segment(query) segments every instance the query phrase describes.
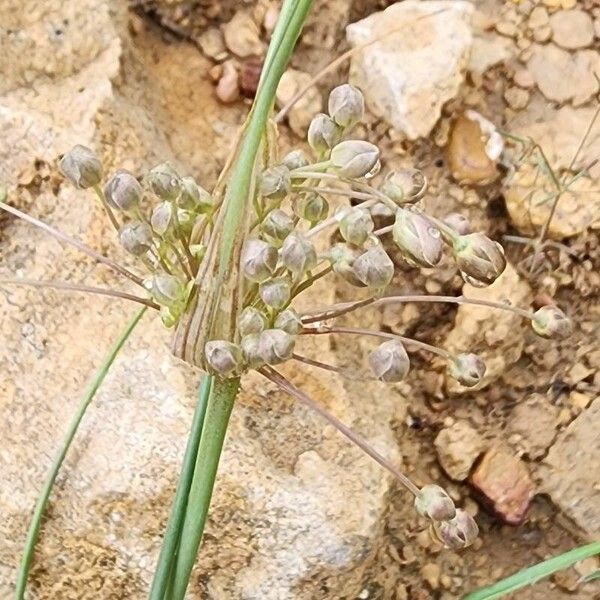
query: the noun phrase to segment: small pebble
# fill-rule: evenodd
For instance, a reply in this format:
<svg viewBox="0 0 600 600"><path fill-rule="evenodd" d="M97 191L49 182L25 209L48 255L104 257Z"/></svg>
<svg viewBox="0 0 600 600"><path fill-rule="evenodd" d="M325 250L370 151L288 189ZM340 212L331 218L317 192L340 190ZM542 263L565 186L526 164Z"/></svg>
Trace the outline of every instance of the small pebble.
<svg viewBox="0 0 600 600"><path fill-rule="evenodd" d="M525 108L529 102L530 96L529 92L521 88L517 87L510 87L504 91L504 97L508 105L515 110L519 110Z"/></svg>
<svg viewBox="0 0 600 600"><path fill-rule="evenodd" d="M233 62L230 61L223 64L223 68L222 73L217 85L216 92L217 97L222 103L229 104L237 101L240 97L239 80L238 72Z"/></svg>

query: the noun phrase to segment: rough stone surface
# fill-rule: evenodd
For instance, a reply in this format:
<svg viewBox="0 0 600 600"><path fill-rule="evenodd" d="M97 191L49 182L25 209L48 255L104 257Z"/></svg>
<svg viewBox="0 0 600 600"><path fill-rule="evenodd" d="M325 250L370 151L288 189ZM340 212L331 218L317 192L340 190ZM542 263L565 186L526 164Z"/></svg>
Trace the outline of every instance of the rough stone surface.
<svg viewBox="0 0 600 600"><path fill-rule="evenodd" d="M494 66L509 60L515 54L515 44L509 39L491 32L481 32L474 36L468 66L468 70L475 73L482 74L490 68Z"/></svg>
<svg viewBox="0 0 600 600"><path fill-rule="evenodd" d="M450 478L461 481L467 478L472 467L484 448L484 443L480 435L467 422L459 421L441 430L436 437L434 443L440 464Z"/></svg>
<svg viewBox="0 0 600 600"><path fill-rule="evenodd" d="M224 25L222 29L225 43L228 49L239 57L244 58L255 55L261 55L264 51L264 45L259 36L260 32L258 26L247 11L239 10L229 22Z"/></svg>
<svg viewBox="0 0 600 600"><path fill-rule="evenodd" d="M518 525L524 518L534 493L534 486L525 464L508 451L498 447L487 451L471 476L470 480L472 484L488 503L491 509L507 524Z"/></svg>
<svg viewBox="0 0 600 600"><path fill-rule="evenodd" d="M589 408L585 410L563 431L559 435L544 461L540 477L541 490L550 495L552 500L585 534L590 541L599 539L600 534L600 489L598 485L598 471L592 465L597 465L600 451L600 437L598 433L600 425L600 398L596 398Z"/></svg>
<svg viewBox="0 0 600 600"><path fill-rule="evenodd" d="M550 25L552 29L552 38L555 43L563 48L572 50L586 47L592 43L594 38L594 27L592 19L590 15L582 10L576 9L575 10L559 11L553 14L550 18Z"/></svg>
<svg viewBox="0 0 600 600"><path fill-rule="evenodd" d="M287 117L291 129L300 137L305 138L311 119L322 110L322 99L321 95L316 87L312 86L302 98L294 104ZM279 84L276 95L276 103L279 108L283 107L294 95L298 91L310 82L311 76L307 73L293 69L288 69L283 75Z"/></svg>
<svg viewBox="0 0 600 600"><path fill-rule="evenodd" d="M521 355L524 346L523 329L523 318L513 313L482 306L462 305L458 308L453 328L448 335L443 346L452 353L473 352L480 356L486 364L486 372L482 380L475 389L480 389L487 386L498 378L508 366L517 361ZM492 285L484 288L476 288L467 283L463 287L463 295L468 298L504 302L508 300L515 305L529 305L531 298L531 292L529 286L509 263L504 272ZM446 386L450 393L463 393L474 388L465 388L447 375Z"/></svg>
<svg viewBox="0 0 600 600"><path fill-rule="evenodd" d="M550 403L550 399L540 394L534 394L516 405L510 415L507 425L507 432L512 445L533 460L542 457L555 438L555 430L558 420L558 409Z"/></svg>
<svg viewBox="0 0 600 600"><path fill-rule="evenodd" d="M366 48L351 59L350 81L363 89L369 109L411 139L428 135L439 118L443 104L456 95L464 77L464 71L468 63L472 37L469 21L473 10L470 3L457 0L452 2L435 0L427 3L409 0L392 5L382 12L376 13L347 27L347 37L352 46L357 46L399 27L402 22L405 26L376 44ZM420 17L441 11L445 11L426 19Z"/></svg>

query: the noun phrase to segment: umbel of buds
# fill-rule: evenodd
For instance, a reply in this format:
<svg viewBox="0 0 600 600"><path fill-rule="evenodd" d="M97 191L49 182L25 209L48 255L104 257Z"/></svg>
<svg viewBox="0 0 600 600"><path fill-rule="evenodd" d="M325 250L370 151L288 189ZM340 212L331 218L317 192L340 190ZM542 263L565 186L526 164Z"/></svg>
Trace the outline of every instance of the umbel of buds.
<svg viewBox="0 0 600 600"><path fill-rule="evenodd" d="M242 310L238 318L238 331L241 336L248 336L248 335L261 333L267 326L267 319L265 315L255 307L249 306Z"/></svg>
<svg viewBox="0 0 600 600"><path fill-rule="evenodd" d="M291 191L291 181L289 169L285 165L280 165L264 170L261 176L260 187L260 192L262 196L274 199L282 199Z"/></svg>
<svg viewBox="0 0 600 600"><path fill-rule="evenodd" d="M268 329L259 334L258 347L258 351L261 358L266 364L275 365L286 361L291 358L293 353L295 340L294 336L280 329Z"/></svg>
<svg viewBox="0 0 600 600"><path fill-rule="evenodd" d="M333 89L329 95L328 106L328 111L330 116L336 124L343 128L347 128L351 127L357 123L363 118L364 112L364 101L362 93L355 87L349 84L343 84Z"/></svg>
<svg viewBox="0 0 600 600"><path fill-rule="evenodd" d="M127 251L136 256L141 256L150 250L152 243L152 231L149 225L142 221L134 220L123 225L119 230L118 235L120 243Z"/></svg>
<svg viewBox="0 0 600 600"><path fill-rule="evenodd" d="M312 120L308 128L307 139L310 146L317 155L322 156L337 144L341 136L341 130L329 116L323 113L318 113Z"/></svg>
<svg viewBox="0 0 600 600"><path fill-rule="evenodd" d="M315 249L311 242L304 236L297 232L293 232L284 240L281 251L281 256L283 265L293 273L301 274L314 268L317 262L317 257Z"/></svg>
<svg viewBox="0 0 600 600"><path fill-rule="evenodd" d="M152 190L161 200L172 201L176 199L180 193L181 189L181 181L178 174L169 163L165 162L155 166L148 173L146 178L147 182Z"/></svg>
<svg viewBox="0 0 600 600"><path fill-rule="evenodd" d="M224 340L215 340L205 343L205 354L206 360L210 368L216 373L220 375L230 375L236 372L241 366L243 362L242 352L239 346L231 342Z"/></svg>
<svg viewBox="0 0 600 600"><path fill-rule="evenodd" d="M379 244L370 248L354 260L352 267L353 275L363 284L368 287L378 289L384 288L391 282L394 272L393 262Z"/></svg>
<svg viewBox="0 0 600 600"><path fill-rule="evenodd" d="M568 337L572 332L572 324L564 312L554 305L546 305L537 310L532 317L531 324L534 331L537 335L546 338L553 338L551 337L563 338Z"/></svg>
<svg viewBox="0 0 600 600"><path fill-rule="evenodd" d="M278 310L283 309L288 303L291 297L291 281L285 277L277 277L263 282L259 287L259 293L260 297L266 306Z"/></svg>
<svg viewBox="0 0 600 600"><path fill-rule="evenodd" d="M374 223L370 214L367 210L359 208L352 208L341 220L339 226L339 230L343 238L350 243L358 246L362 246L374 229Z"/></svg>
<svg viewBox="0 0 600 600"><path fill-rule="evenodd" d="M407 209L399 208L396 214L396 218L393 230L393 238L403 257L411 264L427 268L435 267L440 261L442 256L443 244L440 232L427 218L420 214Z"/></svg>
<svg viewBox="0 0 600 600"><path fill-rule="evenodd" d="M423 195L427 186L426 178L420 170L410 169L395 170L388 173L380 186L380 191L398 205L413 203L417 202Z"/></svg>
<svg viewBox="0 0 600 600"><path fill-rule="evenodd" d="M59 168L62 174L74 184L78 189L85 189L93 187L100 183L102 175L102 166L100 161L90 149L81 145L76 145L67 153L63 156L59 162Z"/></svg>
<svg viewBox="0 0 600 600"><path fill-rule="evenodd" d="M291 335L297 335L302 331L303 325L300 317L294 309L288 308L280 313L276 318L274 324L276 329L282 330Z"/></svg>
<svg viewBox="0 0 600 600"><path fill-rule="evenodd" d="M139 206L143 193L142 187L134 176L129 172L125 170L118 170L115 174L106 184L104 190L105 197L107 201L112 207L127 213L133 211Z"/></svg>
<svg viewBox="0 0 600 600"><path fill-rule="evenodd" d="M465 548L472 544L478 536L479 530L475 520L463 509L456 509L456 515L451 520L437 521L433 521L432 528L434 535L442 544L448 548L457 550Z"/></svg>
<svg viewBox="0 0 600 600"><path fill-rule="evenodd" d="M456 514L456 509L453 501L445 490L440 486L433 484L429 484L422 487L414 501L415 508L419 514L428 518L434 521L443 521L453 519Z"/></svg>
<svg viewBox="0 0 600 600"><path fill-rule="evenodd" d="M276 249L263 240L253 238L245 241L241 254L241 268L244 275L251 281L259 283L264 281L271 277L274 272L277 265L278 254Z"/></svg>
<svg viewBox="0 0 600 600"><path fill-rule="evenodd" d="M458 236L453 240L453 252L458 268L466 281L474 285L488 285L494 282L502 273L506 266L506 260L502 246L481 233L472 233Z"/></svg>
<svg viewBox="0 0 600 600"><path fill-rule="evenodd" d="M342 177L355 178L360 178L369 174L376 166L379 160L379 149L374 145L368 142L361 140L349 140L338 143L332 150L330 159L332 165Z"/></svg>
<svg viewBox="0 0 600 600"><path fill-rule="evenodd" d="M403 380L409 372L410 366L410 360L402 343L398 340L390 340L383 343L370 353L369 359L369 363L372 370L377 379L386 382L397 382Z"/></svg>
<svg viewBox="0 0 600 600"><path fill-rule="evenodd" d="M448 359L447 370L449 375L463 385L467 387L473 387L481 381L486 371L485 363L475 354L471 353L462 353Z"/></svg>

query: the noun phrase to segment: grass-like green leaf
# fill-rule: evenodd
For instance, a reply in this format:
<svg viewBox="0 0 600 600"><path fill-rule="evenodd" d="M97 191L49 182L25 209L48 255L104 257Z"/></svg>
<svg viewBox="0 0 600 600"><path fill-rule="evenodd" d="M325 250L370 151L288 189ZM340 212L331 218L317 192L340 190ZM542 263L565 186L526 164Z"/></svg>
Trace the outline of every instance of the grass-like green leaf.
<svg viewBox="0 0 600 600"><path fill-rule="evenodd" d="M491 600L502 597L517 590L530 585L556 572L567 568L579 561L595 555L600 554L600 542L595 542L590 544L577 548L518 572L494 584L471 593L464 597L463 600Z"/></svg>

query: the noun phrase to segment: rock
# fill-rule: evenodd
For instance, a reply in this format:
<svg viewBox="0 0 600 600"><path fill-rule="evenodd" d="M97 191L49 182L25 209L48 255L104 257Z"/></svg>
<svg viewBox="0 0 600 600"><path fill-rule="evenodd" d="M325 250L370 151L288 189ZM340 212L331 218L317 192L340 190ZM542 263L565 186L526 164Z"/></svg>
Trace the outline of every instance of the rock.
<svg viewBox="0 0 600 600"><path fill-rule="evenodd" d="M519 110L525 108L529 102L530 98L529 92L525 90L515 86L511 86L505 90L504 94L504 98L510 107L515 110Z"/></svg>
<svg viewBox="0 0 600 600"><path fill-rule="evenodd" d="M595 112L594 108L573 109L569 107L564 107L544 118L532 117L536 121L511 132L525 139L533 139L542 147L552 167L559 176L566 173ZM550 198L556 189L549 176L540 176L536 157L518 164L516 171L506 179L504 195L508 212L515 227L524 234L532 234L539 231L548 218L552 202ZM600 175L600 164L590 168L590 176L581 176L561 197L548 232L551 238L558 239L572 236L584 231L600 221L600 191L597 186ZM571 175L590 164L600 153L600 123L596 122L573 167Z"/></svg>
<svg viewBox="0 0 600 600"><path fill-rule="evenodd" d="M541 6L536 6L531 12L529 16L528 23L528 27L533 30L541 28L546 26L550 23L548 12L545 7Z"/></svg>
<svg viewBox="0 0 600 600"><path fill-rule="evenodd" d="M466 421L458 421L449 427L442 429L436 437L434 443L440 464L449 477L455 480L461 481L467 478L472 467L484 448L484 442L478 433Z"/></svg>
<svg viewBox="0 0 600 600"><path fill-rule="evenodd" d="M505 37L489 32L481 32L474 36L468 66L468 70L481 75L491 67L507 61L514 55L515 47L513 42Z"/></svg>
<svg viewBox="0 0 600 600"><path fill-rule="evenodd" d="M215 27L208 29L201 34L198 39L198 43L202 51L207 57L217 61L223 60L227 57L227 53L222 32Z"/></svg>
<svg viewBox="0 0 600 600"><path fill-rule="evenodd" d="M441 569L439 565L435 563L426 563L421 569L421 577L428 585L433 591L439 588Z"/></svg>
<svg viewBox="0 0 600 600"><path fill-rule="evenodd" d="M533 87L535 85L535 81L533 77L530 72L526 69L518 69L515 73L513 79L514 83L520 87L528 89Z"/></svg>
<svg viewBox="0 0 600 600"><path fill-rule="evenodd" d="M228 61L223 64L221 75L217 84L216 91L216 96L222 103L227 104L235 102L240 98L239 79L238 71L233 61Z"/></svg>
<svg viewBox="0 0 600 600"><path fill-rule="evenodd" d="M506 523L512 525L518 525L524 518L534 493L534 486L525 464L506 450L501 448L491 448L483 457L471 476L470 481L476 490L483 496L484 500L495 513Z"/></svg>
<svg viewBox="0 0 600 600"><path fill-rule="evenodd" d="M572 50L586 47L592 43L594 38L594 27L592 19L588 13L579 9L573 10L564 10L554 13L550 18L550 25L552 29L552 38L555 43L565 49Z"/></svg>
<svg viewBox="0 0 600 600"><path fill-rule="evenodd" d="M576 104L582 104L589 100L600 89L594 74L600 74L600 58L596 52L591 50L583 50L572 54L552 44L545 45L533 45L532 54L527 66L542 94L548 99L560 103L567 102L571 100Z"/></svg>
<svg viewBox="0 0 600 600"><path fill-rule="evenodd" d="M531 459L536 459L542 457L555 439L559 410L551 404L548 398L540 394L533 394L515 406L510 414L507 425L508 433L514 437L514 445Z"/></svg>
<svg viewBox="0 0 600 600"><path fill-rule="evenodd" d="M598 433L600 425L600 398L596 398L589 408L583 411L566 429L559 433L557 440L550 449L539 473L542 492L549 494L554 504L578 526L590 541L600 538L600 489L598 485L598 457L600 453L600 437Z"/></svg>
<svg viewBox="0 0 600 600"><path fill-rule="evenodd" d="M487 386L501 376L507 367L518 360L522 352L524 344L524 331L529 325L520 316L508 311L472 305L460 305L457 311L453 329L449 333L443 345L445 349L452 353L473 352L482 358L486 365L486 372L481 383L474 389L480 389ZM463 294L466 298L489 300L500 302L510 301L514 306L528 306L531 301L531 292L528 284L521 278L509 262L504 272L492 285L484 288L477 288L465 283L463 287ZM474 388L465 388L446 375L446 388L451 393L466 393Z"/></svg>
<svg viewBox="0 0 600 600"><path fill-rule="evenodd" d="M352 57L349 81L362 89L369 109L377 116L383 118L393 127L411 139L428 136L440 116L443 104L455 96L463 80L472 42L472 35L469 24L473 8L470 3L460 0L435 0L424 3L413 0L393 4L384 11L377 12L347 27L347 39L354 48L393 29L397 31ZM423 15L433 15L424 20ZM398 30L400 23L406 25ZM442 10L441 14L432 14Z"/></svg>
<svg viewBox="0 0 600 600"><path fill-rule="evenodd" d="M314 116L322 110L322 98L320 93L315 86L311 86L307 92L298 100L288 113L287 119L292 130L301 138L305 138L310 122ZM312 78L308 73L293 69L289 69L284 72L277 89L276 100L277 108L282 108L294 95L297 92L308 84Z"/></svg>
<svg viewBox="0 0 600 600"><path fill-rule="evenodd" d="M228 49L239 57L244 58L251 56L259 56L263 54L264 50L264 45L260 38L260 32L258 26L247 11L242 10L238 10L230 21L222 26L225 43Z"/></svg>

